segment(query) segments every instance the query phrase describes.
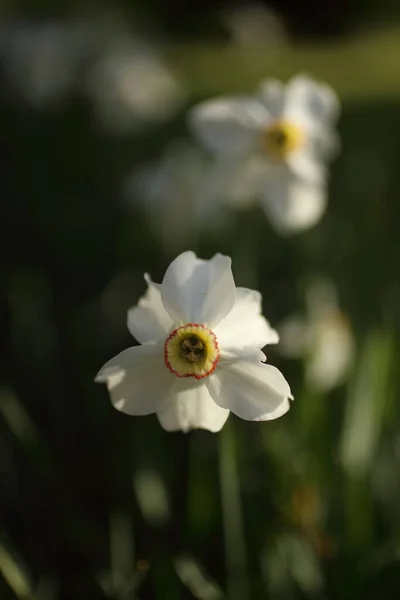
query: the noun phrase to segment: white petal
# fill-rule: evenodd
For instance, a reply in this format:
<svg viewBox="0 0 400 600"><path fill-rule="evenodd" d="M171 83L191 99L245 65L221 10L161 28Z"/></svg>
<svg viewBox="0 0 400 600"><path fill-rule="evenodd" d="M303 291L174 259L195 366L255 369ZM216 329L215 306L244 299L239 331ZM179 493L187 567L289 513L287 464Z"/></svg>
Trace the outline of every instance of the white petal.
<svg viewBox="0 0 400 600"><path fill-rule="evenodd" d="M172 320L166 311L162 302L159 286L153 283L149 275L145 273L145 279L148 285L148 288L144 296L139 300L138 305L129 309L127 317L127 325L130 332L140 343L148 343L155 342L163 338L170 331L172 324Z"/></svg>
<svg viewBox="0 0 400 600"><path fill-rule="evenodd" d="M346 378L354 358L354 339L349 325L340 312L335 309L320 317L317 322L309 324L310 337L307 348L309 357L306 367L306 380L310 388L324 392L328 391L341 384Z"/></svg>
<svg viewBox="0 0 400 600"><path fill-rule="evenodd" d="M337 132L331 126L321 126L318 125L314 126L306 126L307 140L307 150L317 162L326 164L327 162L331 161L339 154L340 148L340 139Z"/></svg>
<svg viewBox="0 0 400 600"><path fill-rule="evenodd" d="M290 406L289 398L292 398L289 386L280 371L273 366L260 363L258 365L250 362L239 362L219 367L214 374L206 379L206 384L214 401L222 407L230 410L238 416L246 420L270 420L280 417L288 411Z"/></svg>
<svg viewBox="0 0 400 600"><path fill-rule="evenodd" d="M239 97L232 98L220 98L203 102L192 109L189 115L189 125L196 137L212 152L232 157L243 156L247 154L257 147L260 128L264 126L269 118L268 112L262 104L255 99Z"/></svg>
<svg viewBox="0 0 400 600"><path fill-rule="evenodd" d="M311 148L301 148L299 151L290 153L286 160L289 167L295 176L306 182L314 184L323 184L326 179L326 170L323 163L313 155Z"/></svg>
<svg viewBox="0 0 400 600"><path fill-rule="evenodd" d="M236 301L232 310L221 322L215 330L216 335L221 349L233 347L253 347L261 349L268 344L275 344L279 342L279 337L276 331L272 328L267 320L261 315L262 305L262 299L261 294L257 291L245 288L236 288Z"/></svg>
<svg viewBox="0 0 400 600"><path fill-rule="evenodd" d="M266 361L266 356L263 351L254 347L240 347L234 346L230 348L228 347L223 349L220 353L219 364L227 363L231 363L241 361L248 361L257 363Z"/></svg>
<svg viewBox="0 0 400 600"><path fill-rule="evenodd" d="M174 386L172 393L173 398L162 410L157 413L160 423L165 430L170 431L182 430L186 432L192 429L205 429L214 432L220 431L229 416L229 410L222 408L215 403L211 397L209 391L203 383L184 381L180 380Z"/></svg>
<svg viewBox="0 0 400 600"><path fill-rule="evenodd" d="M285 92L286 90L284 84L277 80L273 79L269 79L261 83L260 88L260 97L271 115L275 118L279 118L283 116L285 104Z"/></svg>
<svg viewBox="0 0 400 600"><path fill-rule="evenodd" d="M328 85L320 83L307 76L301 75L290 80L287 85L285 108L285 115L288 117L298 117L305 121L328 125L337 120L340 110L340 104L337 95Z"/></svg>
<svg viewBox="0 0 400 600"><path fill-rule="evenodd" d="M266 161L260 156L255 154L248 157L235 159L223 157L217 158L211 166L205 172L202 183L202 192L203 198L200 198L198 204L210 204L215 207L219 203L229 204L237 209L248 208L256 203L256 197L260 186L260 182L265 178L267 167Z"/></svg>
<svg viewBox="0 0 400 600"><path fill-rule="evenodd" d="M306 183L288 175L272 179L266 183L262 199L262 206L272 224L280 234L285 234L296 233L312 227L321 219L326 209L327 203L327 191L325 186Z"/></svg>
<svg viewBox="0 0 400 600"><path fill-rule="evenodd" d="M110 394L111 400L115 408L130 415L144 415L156 412L164 402L168 401L170 390L176 378L165 368L163 360L163 347L158 345L130 347L106 363L99 372L95 380L97 382L106 383Z"/></svg>
<svg viewBox="0 0 400 600"><path fill-rule="evenodd" d="M168 268L163 280L161 294L163 304L170 315L175 322L189 322L206 324L213 328L228 314L234 305L236 294L235 285L231 269L231 261L229 257L218 254L208 261L198 259L193 252L188 251L177 257Z"/></svg>

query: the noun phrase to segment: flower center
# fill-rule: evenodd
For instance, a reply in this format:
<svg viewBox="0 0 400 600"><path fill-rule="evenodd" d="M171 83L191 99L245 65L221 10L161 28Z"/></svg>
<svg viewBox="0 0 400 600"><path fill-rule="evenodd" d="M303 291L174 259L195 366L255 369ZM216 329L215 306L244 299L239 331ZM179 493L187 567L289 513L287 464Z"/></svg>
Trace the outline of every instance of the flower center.
<svg viewBox="0 0 400 600"><path fill-rule="evenodd" d="M215 334L205 326L200 324L189 323L173 330L166 340L164 346L164 361L166 366L172 373L178 377L192 377L200 379L209 375L214 371L219 359L219 349L217 340Z"/></svg>
<svg viewBox="0 0 400 600"><path fill-rule="evenodd" d="M262 132L261 141L262 150L275 160L284 160L291 152L295 150L303 143L304 137L303 131L295 124L282 119L279 119L274 121Z"/></svg>

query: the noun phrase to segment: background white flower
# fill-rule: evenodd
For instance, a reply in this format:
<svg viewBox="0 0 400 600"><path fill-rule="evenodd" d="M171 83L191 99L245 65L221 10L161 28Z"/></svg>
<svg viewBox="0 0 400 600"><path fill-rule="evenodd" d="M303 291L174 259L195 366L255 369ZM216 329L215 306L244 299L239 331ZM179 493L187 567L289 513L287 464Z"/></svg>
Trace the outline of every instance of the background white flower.
<svg viewBox="0 0 400 600"><path fill-rule="evenodd" d="M218 254L208 261L198 259L193 252L185 252L171 263L161 284L154 284L147 275L148 291L136 306L128 311L128 329L142 345L127 349L106 363L97 376L96 381L106 383L113 403L117 409L132 415L143 415L156 412L162 427L169 431L199 428L217 431L222 428L231 411L245 420L272 420L282 415L289 409L290 389L282 374L275 367L263 363L265 356L261 350L265 345L278 342L278 335L261 314L261 295L256 291L235 287L230 258Z"/></svg>
<svg viewBox="0 0 400 600"><path fill-rule="evenodd" d="M206 228L208 234L228 229L231 221L224 205L220 201L229 188L232 196L240 203L241 188L234 186L234 181L227 178L222 170L213 167L208 156L194 144L186 140L173 140L166 148L160 159L134 168L125 181L123 195L128 205L133 207L139 205L144 209L151 228L169 252L186 245L192 244L201 229Z"/></svg>
<svg viewBox="0 0 400 600"><path fill-rule="evenodd" d="M336 290L332 284L324 280L319 280L312 283L307 290L306 297L306 318L296 314L283 322L279 328L281 343L279 349L283 355L294 358L303 357L305 361L306 377L306 383L312 389L323 392L329 391L343 382L346 378L352 365L355 351L353 333L349 322L346 316L338 307Z"/></svg>
<svg viewBox="0 0 400 600"><path fill-rule="evenodd" d="M270 50L287 45L287 36L284 24L280 16L269 7L257 1L251 0L245 3L230 6L222 10L222 19L223 23L231 35L230 43L235 46L246 50L252 46Z"/></svg>
<svg viewBox="0 0 400 600"><path fill-rule="evenodd" d="M12 22L0 32L3 39L0 49L0 54L4 60L4 65L6 76L14 93L22 99L40 109L46 108L50 105L61 104L73 90L79 77L80 64L87 55L93 41L93 29L86 21L73 20L64 22L53 20L44 24L18 21Z"/></svg>
<svg viewBox="0 0 400 600"><path fill-rule="evenodd" d="M106 128L120 133L136 129L144 124L155 122L161 122L171 116L178 108L184 97L183 89L170 69L166 66L156 50L149 44L129 36L121 35L115 39L108 40L100 56L94 65L88 79L87 92L93 103L98 120Z"/></svg>
<svg viewBox="0 0 400 600"><path fill-rule="evenodd" d="M257 198L274 226L282 233L300 231L316 224L325 210L327 200L326 179L326 163L331 157L338 142L333 128L339 113L339 102L332 89L301 74L290 80L286 86L276 80L266 80L260 87L258 95L254 97L222 97L203 102L193 108L189 116L189 124L195 136L214 154L221 169L230 169L235 178L241 177L247 181L246 195L249 201Z"/></svg>

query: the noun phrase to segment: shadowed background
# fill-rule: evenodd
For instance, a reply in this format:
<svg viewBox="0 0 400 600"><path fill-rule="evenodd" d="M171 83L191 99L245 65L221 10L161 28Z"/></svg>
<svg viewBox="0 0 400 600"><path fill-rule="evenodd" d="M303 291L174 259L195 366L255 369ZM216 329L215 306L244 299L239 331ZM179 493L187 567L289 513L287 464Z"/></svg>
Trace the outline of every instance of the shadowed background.
<svg viewBox="0 0 400 600"><path fill-rule="evenodd" d="M400 143L399 8L393 2L370 0L297 3L293 0L277 0L269 5L178 1L124 2L110 10L105 4L8 0L0 6L1 257L0 514L0 599L58 600L199 598L203 600L397 598L400 581L400 416L398 383L400 307L400 237ZM275 327L297 312L307 316L307 282L319 276L334 282L345 330L352 333L354 353L346 378L322 390L307 383L308 352L301 358L284 358L277 347L268 351L268 359L283 371L296 398L288 416L269 423L248 423L231 416L220 435L201 431L169 434L161 429L155 416L130 418L113 410L105 388L92 382L102 363L133 343L126 326L126 311L144 293L144 271L159 282L171 260L188 247L206 259L218 251L231 255L237 285L261 289L265 314ZM192 103L218 93L252 93L261 78L272 76L284 79L304 71L332 85L343 104L339 129L343 147L332 169L329 205L323 220L313 229L284 240L275 233L258 208L245 213L230 212L224 226L196 228L190 221L177 231L160 215L147 213L143 199L126 197L124 184L136 167L147 161L158 162L171 139L186 137L185 115ZM129 82L114 75L125 65L138 54L147 58ZM149 79L150 95L140 96L150 57L161 64ZM328 356L334 364L341 345ZM178 198L178 210L184 211L185 198Z"/></svg>

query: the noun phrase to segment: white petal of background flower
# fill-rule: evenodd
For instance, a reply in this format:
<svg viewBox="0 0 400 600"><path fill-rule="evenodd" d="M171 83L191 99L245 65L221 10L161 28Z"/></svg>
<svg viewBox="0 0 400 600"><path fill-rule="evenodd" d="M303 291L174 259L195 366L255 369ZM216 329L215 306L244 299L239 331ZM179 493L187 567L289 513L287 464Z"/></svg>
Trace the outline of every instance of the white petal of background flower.
<svg viewBox="0 0 400 600"><path fill-rule="evenodd" d="M209 159L205 158L207 153L188 141L178 139L169 143L159 159L135 168L125 182L123 195L129 206L133 208L137 205L143 208L151 228L166 250L172 253L186 245L190 245L196 239L201 226L213 224L213 214L219 203L214 201L219 189L218 182L207 183L208 165Z"/></svg>
<svg viewBox="0 0 400 600"><path fill-rule="evenodd" d="M287 44L287 37L282 19L267 6L258 2L251 1L250 3L234 5L230 6L223 11L224 22L231 35L231 44L236 48L244 48L244 59L246 54L251 46L256 47L260 50L264 51L271 48L276 49L276 48Z"/></svg>
<svg viewBox="0 0 400 600"><path fill-rule="evenodd" d="M242 193L238 185L242 180L230 162L226 163L226 168L215 165L208 153L194 144L182 139L177 139L168 144L159 160L136 167L127 178L123 187L123 197L129 207L133 209L137 206L143 208L151 228L169 254L194 243L203 228L211 235L229 229L232 220L223 201L231 198L233 192L235 198Z"/></svg>
<svg viewBox="0 0 400 600"><path fill-rule="evenodd" d="M220 156L216 157L214 163L210 165L204 173L202 189L202 196L198 198L198 204L204 215L203 222L209 229L210 223L215 217L215 213L218 206L224 210L223 214L225 222L228 216L226 210L227 205L238 210L248 209L256 204L259 194L260 182L264 180L267 175L268 165L264 158L254 154L245 159Z"/></svg>
<svg viewBox="0 0 400 600"><path fill-rule="evenodd" d="M343 382L348 374L352 364L355 352L355 344L351 326L346 317L338 307L337 293L335 287L328 281L324 279L318 279L308 284L306 290L306 316L294 315L287 318L279 327L279 332L281 336L279 351L282 355L293 358L303 357L305 364L306 381L309 388L318 392L327 392Z"/></svg>
<svg viewBox="0 0 400 600"><path fill-rule="evenodd" d="M147 123L162 121L169 117L179 106L184 96L183 90L172 73L166 66L154 48L140 40L135 39L128 36L121 35L115 39L107 42L97 62L92 69L87 84L87 93L92 100L100 123L110 130L122 133Z"/></svg>
<svg viewBox="0 0 400 600"><path fill-rule="evenodd" d="M333 90L327 85L316 81L310 77L303 75L298 75L290 80L287 85L287 93L285 105L285 111L288 117L300 118L300 120L318 123L322 125L328 126L335 122L339 116L340 110L340 104L337 96Z"/></svg>
<svg viewBox="0 0 400 600"><path fill-rule="evenodd" d="M321 278L311 282L306 289L306 303L309 326L306 340L308 357L306 368L306 378L309 386L319 391L328 391L344 381L351 367L355 352L355 343L351 326L346 316L340 311L337 291L333 283L328 280Z"/></svg>
<svg viewBox="0 0 400 600"><path fill-rule="evenodd" d="M313 151L311 139L306 145L306 146L295 152L294 152L287 157L287 164L293 174L306 183L319 185L323 185L326 180L326 167L316 155Z"/></svg>
<svg viewBox="0 0 400 600"><path fill-rule="evenodd" d="M220 406L228 409L241 418L248 420L268 420L277 418L289 410L291 394L289 386L281 373L275 367L261 363L255 364L248 362L237 362L221 367L216 373L205 382L215 402Z"/></svg>
<svg viewBox="0 0 400 600"><path fill-rule="evenodd" d="M171 263L163 279L161 296L164 306L175 322L190 322L206 324L214 328L230 311L234 306L236 294L234 281L231 269L231 258L217 254L209 261L199 260L193 252L188 251L183 253Z"/></svg>
<svg viewBox="0 0 400 600"><path fill-rule="evenodd" d="M145 294L139 301L137 305L128 310L127 321L127 325L130 332L141 344L155 342L166 336L172 326L172 321L165 309L161 299L161 293L159 287L151 281L150 276L146 274L145 279L148 285L148 288Z"/></svg>
<svg viewBox="0 0 400 600"><path fill-rule="evenodd" d="M96 382L106 382L113 405L119 410L130 415L146 415L156 412L166 400L175 381L174 377L165 367L163 363L163 347L154 345L144 345L127 349L106 363L96 377Z"/></svg>
<svg viewBox="0 0 400 600"><path fill-rule="evenodd" d="M260 99L266 107L271 115L274 119L282 117L285 109L285 85L278 80L273 79L269 79L262 82L261 81L259 93Z"/></svg>
<svg viewBox="0 0 400 600"><path fill-rule="evenodd" d="M93 26L88 22L71 20L61 24L55 21L44 24L28 24L19 21L9 25L5 30L6 34L4 58L4 67L5 73L16 90L24 99L40 108L45 107L49 104L59 103L66 98L78 81L80 64L87 56L93 44Z"/></svg>
<svg viewBox="0 0 400 600"><path fill-rule="evenodd" d="M166 404L157 414L159 420L163 428L168 431L172 431L181 430L185 432L195 428L206 429L212 432L220 431L227 419L230 411L217 405L212 398L206 386L202 383L188 385L187 380L178 380L174 385L173 391L174 395L173 400Z"/></svg>
<svg viewBox="0 0 400 600"><path fill-rule="evenodd" d="M307 363L306 370L306 379L308 386L319 391L326 392L341 384L345 380L352 362L355 349L352 333L346 322L340 317L340 313L336 312L326 316L324 319L314 325L312 333L312 341L309 345L310 358Z"/></svg>
<svg viewBox="0 0 400 600"><path fill-rule="evenodd" d="M256 99L235 97L237 98L220 98L203 102L193 108L189 115L189 126L193 132L210 151L232 157L245 156L257 147L260 128L271 118L265 108Z"/></svg>
<svg viewBox="0 0 400 600"><path fill-rule="evenodd" d="M282 234L291 234L303 231L315 225L322 217L326 209L327 203L327 191L325 186L310 184L297 179L277 176L274 182L265 185L262 200L262 206L267 216L276 229Z"/></svg>
<svg viewBox="0 0 400 600"><path fill-rule="evenodd" d="M261 294L257 291L239 287L236 290L236 301L234 306L230 313L224 318L218 326L215 331L220 344L228 347L235 344L244 347L253 347L261 349L268 344L276 344L279 340L279 336L262 314L262 301Z"/></svg>

